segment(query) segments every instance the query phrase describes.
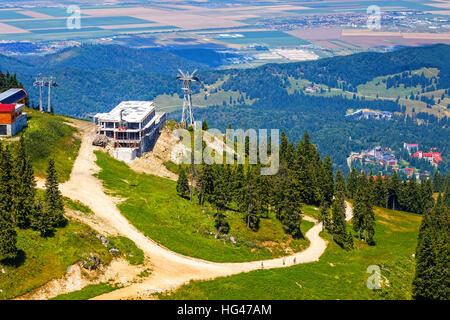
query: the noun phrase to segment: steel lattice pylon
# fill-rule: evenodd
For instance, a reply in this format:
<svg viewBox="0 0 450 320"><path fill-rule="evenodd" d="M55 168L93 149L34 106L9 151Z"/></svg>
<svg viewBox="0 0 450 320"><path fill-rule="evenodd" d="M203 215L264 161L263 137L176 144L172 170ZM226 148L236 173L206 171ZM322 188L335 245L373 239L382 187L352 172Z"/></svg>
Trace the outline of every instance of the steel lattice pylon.
<svg viewBox="0 0 450 320"><path fill-rule="evenodd" d="M178 75L176 79L182 81L183 85L182 89L184 94L183 103L182 118L181 122L182 122L186 128L187 124L193 126L195 125L192 110L191 87L191 83L194 81L199 81L198 77L194 76L197 70L194 70L191 74L187 73L183 73L180 69L179 71L180 75Z"/></svg>

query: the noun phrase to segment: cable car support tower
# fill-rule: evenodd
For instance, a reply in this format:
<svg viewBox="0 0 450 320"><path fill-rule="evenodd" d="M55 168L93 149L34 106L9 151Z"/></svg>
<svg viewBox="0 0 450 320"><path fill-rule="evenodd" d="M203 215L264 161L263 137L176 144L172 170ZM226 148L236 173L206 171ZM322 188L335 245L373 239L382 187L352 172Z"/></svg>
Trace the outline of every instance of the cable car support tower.
<svg viewBox="0 0 450 320"><path fill-rule="evenodd" d="M185 73L179 70L180 75L177 76L176 80L182 81L183 85L182 89L184 94L183 102L182 119L181 121L184 125L186 127L190 125L194 126L195 124L193 115L192 110L191 85L193 81L199 81L198 77L194 76L197 70L195 70L190 74L187 72Z"/></svg>

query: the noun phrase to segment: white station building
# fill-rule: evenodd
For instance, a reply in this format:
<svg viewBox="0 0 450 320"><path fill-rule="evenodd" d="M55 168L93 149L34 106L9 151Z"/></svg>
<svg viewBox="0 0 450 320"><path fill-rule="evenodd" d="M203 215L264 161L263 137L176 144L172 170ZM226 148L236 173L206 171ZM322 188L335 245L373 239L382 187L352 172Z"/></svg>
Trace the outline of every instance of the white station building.
<svg viewBox="0 0 450 320"><path fill-rule="evenodd" d="M131 161L140 156L147 151L157 138L161 129L166 121L166 113L162 112L156 112L156 106L154 102L144 101L124 101L107 113L98 113L93 117L97 125L97 134L106 136L112 140L114 145L114 157L127 162Z"/></svg>

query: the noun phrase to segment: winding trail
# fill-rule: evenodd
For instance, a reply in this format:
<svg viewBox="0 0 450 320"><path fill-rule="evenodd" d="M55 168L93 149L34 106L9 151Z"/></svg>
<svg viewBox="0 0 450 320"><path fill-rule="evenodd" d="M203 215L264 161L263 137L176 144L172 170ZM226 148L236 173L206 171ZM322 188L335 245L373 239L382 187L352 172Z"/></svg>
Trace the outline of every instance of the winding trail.
<svg viewBox="0 0 450 320"><path fill-rule="evenodd" d="M261 264L266 269L285 267L291 266L295 257L297 264L317 261L324 252L328 242L319 236L323 226L311 217L305 216L304 219L316 223L313 227L309 229L305 235L310 240L310 246L304 250L286 257L268 260L239 263L217 263L181 255L162 246L147 237L133 226L120 212L117 208L115 199L105 193L101 181L94 176L101 169L95 164L96 158L92 144L93 134L93 124L79 121L75 122L83 134L82 142L79 153L74 165L69 181L60 186L61 192L66 196L84 203L90 207L98 218L106 224L108 228L114 230L119 234L132 240L151 259L152 269L152 274L141 283L136 283L121 289L96 297L96 299L120 299L147 298L154 293L174 289L193 280L207 280L222 276L226 276L261 269ZM352 216L352 209L347 202L346 209L346 220L350 220Z"/></svg>

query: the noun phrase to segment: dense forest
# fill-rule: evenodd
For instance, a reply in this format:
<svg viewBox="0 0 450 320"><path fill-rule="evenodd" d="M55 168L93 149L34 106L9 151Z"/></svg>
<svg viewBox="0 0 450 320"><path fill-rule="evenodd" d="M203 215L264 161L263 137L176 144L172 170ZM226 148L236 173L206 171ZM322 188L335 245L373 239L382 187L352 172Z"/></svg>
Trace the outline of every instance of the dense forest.
<svg viewBox="0 0 450 320"><path fill-rule="evenodd" d="M217 233L227 233L231 230L227 220L227 214L234 214L241 215L249 230L258 231L260 220L269 217L269 211L275 212L277 218L282 224L286 233L295 238L303 237L300 227L302 220L302 207L303 203L321 206L321 219L324 223L327 231L332 235L333 240L343 248L349 250L353 248L353 235L346 229L345 208L346 183L343 174L338 170L334 176L332 163L330 157L321 158L316 148L311 142L307 132L299 143L290 142L286 135L282 133L279 149L280 161L280 167L277 175L260 175L261 164L251 165L247 161L243 164L228 165L214 164L189 165L181 168L177 184L177 191L179 195L193 201L195 194L200 205L211 204L215 209L215 224ZM243 157L247 160L251 142L247 140L245 148L246 153ZM374 235L372 231L364 240L372 244ZM374 222L373 218L365 227L373 231Z"/></svg>

